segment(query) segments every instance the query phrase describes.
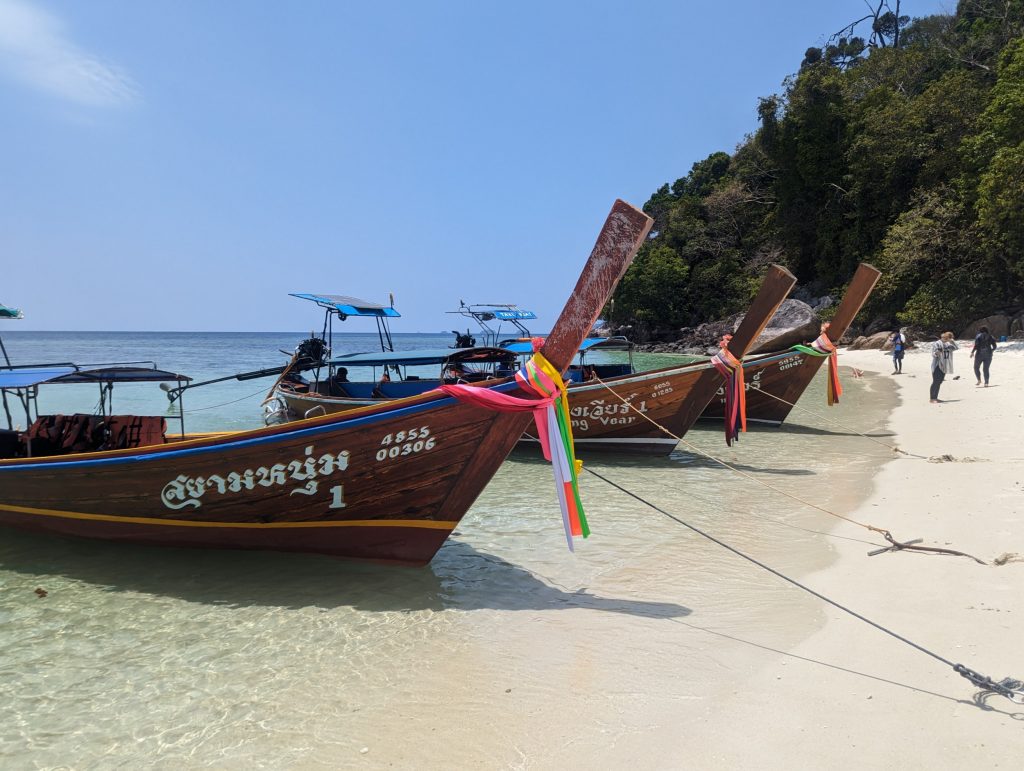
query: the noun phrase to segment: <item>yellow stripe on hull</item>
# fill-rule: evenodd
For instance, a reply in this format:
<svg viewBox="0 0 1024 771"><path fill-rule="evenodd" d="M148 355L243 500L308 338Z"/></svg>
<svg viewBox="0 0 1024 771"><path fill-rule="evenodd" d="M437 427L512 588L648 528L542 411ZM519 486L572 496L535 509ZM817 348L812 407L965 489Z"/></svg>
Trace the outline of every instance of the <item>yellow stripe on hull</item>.
<svg viewBox="0 0 1024 771"><path fill-rule="evenodd" d="M356 520L340 521L336 520L320 521L256 523L248 522L215 522L139 517L127 517L33 508L4 504L0 504L0 510L15 513L71 519L165 526L213 528L262 529L316 528L335 527L395 527L429 529L453 530L458 523L453 521L413 520Z"/></svg>

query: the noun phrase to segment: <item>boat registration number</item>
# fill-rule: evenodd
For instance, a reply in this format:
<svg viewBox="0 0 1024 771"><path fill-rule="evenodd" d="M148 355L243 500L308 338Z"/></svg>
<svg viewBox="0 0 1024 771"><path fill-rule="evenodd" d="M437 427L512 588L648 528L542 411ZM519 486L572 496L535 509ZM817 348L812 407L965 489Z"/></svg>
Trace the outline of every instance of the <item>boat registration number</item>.
<svg viewBox="0 0 1024 771"><path fill-rule="evenodd" d="M380 448L376 453L376 458L378 462L431 450L436 446L436 437L432 436L429 427L427 425L387 434L381 439Z"/></svg>

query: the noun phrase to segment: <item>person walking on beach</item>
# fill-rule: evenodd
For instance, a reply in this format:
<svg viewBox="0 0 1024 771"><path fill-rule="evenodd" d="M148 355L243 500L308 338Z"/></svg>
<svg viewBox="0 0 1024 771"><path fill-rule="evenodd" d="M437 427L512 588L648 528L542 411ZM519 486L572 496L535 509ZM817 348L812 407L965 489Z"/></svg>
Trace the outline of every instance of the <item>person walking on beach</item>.
<svg viewBox="0 0 1024 771"><path fill-rule="evenodd" d="M940 339L932 344L932 359L931 363L932 381L930 392L930 403L939 403L938 395L940 387L947 374L952 374L953 370L952 354L958 347L953 340L954 336L952 332L948 331L942 334Z"/></svg>
<svg viewBox="0 0 1024 771"><path fill-rule="evenodd" d="M974 360L974 371L977 381L976 386L982 386L982 370L984 375L984 386L989 387L989 373L993 352L997 347L995 339L991 334L987 326L982 326L975 338L973 347L970 355Z"/></svg>
<svg viewBox="0 0 1024 771"><path fill-rule="evenodd" d="M893 374L902 374L902 364L905 352L906 344L906 338L902 330L898 330L891 336L890 340L893 344L892 353L893 363L894 369Z"/></svg>

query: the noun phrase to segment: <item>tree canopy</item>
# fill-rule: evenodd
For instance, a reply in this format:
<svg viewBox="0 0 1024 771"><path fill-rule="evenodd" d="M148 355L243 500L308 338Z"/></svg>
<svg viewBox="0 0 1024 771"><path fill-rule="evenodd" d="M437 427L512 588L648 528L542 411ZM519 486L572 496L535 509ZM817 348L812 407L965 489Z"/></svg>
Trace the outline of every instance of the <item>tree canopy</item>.
<svg viewBox="0 0 1024 771"><path fill-rule="evenodd" d="M781 262L815 293L841 292L860 261L872 262L884 272L865 315L930 329L962 326L974 318L1023 303L1024 281L1024 0L960 0L954 15L911 19L900 15L899 2L877 1L872 13L835 34L825 47L806 49L798 72L786 80L783 92L762 98L757 106L760 127L731 153L717 152L695 163L687 175L657 189L643 208L656 220L652 234L618 288L608 315L613 323L639 325L640 333L676 329L743 310L768 262Z"/></svg>

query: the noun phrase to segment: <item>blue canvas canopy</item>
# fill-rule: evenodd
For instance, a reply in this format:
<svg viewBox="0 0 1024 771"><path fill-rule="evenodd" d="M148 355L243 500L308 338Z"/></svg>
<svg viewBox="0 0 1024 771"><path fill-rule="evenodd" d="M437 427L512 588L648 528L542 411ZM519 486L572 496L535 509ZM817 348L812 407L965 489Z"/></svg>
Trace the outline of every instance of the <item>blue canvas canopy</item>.
<svg viewBox="0 0 1024 771"><path fill-rule="evenodd" d="M537 318L536 314L532 311L517 309L496 309L492 311L494 317L501 320L529 320Z"/></svg>
<svg viewBox="0 0 1024 771"><path fill-rule="evenodd" d="M476 363L509 362L515 358L514 353L505 348L476 347L456 349L449 348L416 350L395 352L357 353L344 355L331 360L329 364L333 366L353 367L358 366L374 367L381 366L421 366L451 362Z"/></svg>
<svg viewBox="0 0 1024 771"><path fill-rule="evenodd" d="M392 307L349 296L305 293L290 293L290 296L311 301L324 308L335 311L346 316L363 316L397 318L401 315Z"/></svg>
<svg viewBox="0 0 1024 771"><path fill-rule="evenodd" d="M6 389L27 388L51 381L55 379L75 372L75 368L71 366L56 366L52 367L33 367L6 369L0 369L0 389Z"/></svg>
<svg viewBox="0 0 1024 771"><path fill-rule="evenodd" d="M579 349L579 353L584 353L591 350L629 350L633 349L633 343L624 337L617 336L606 338L588 338L584 340ZM518 341L506 343L502 347L519 355L531 354L533 350L531 341Z"/></svg>

